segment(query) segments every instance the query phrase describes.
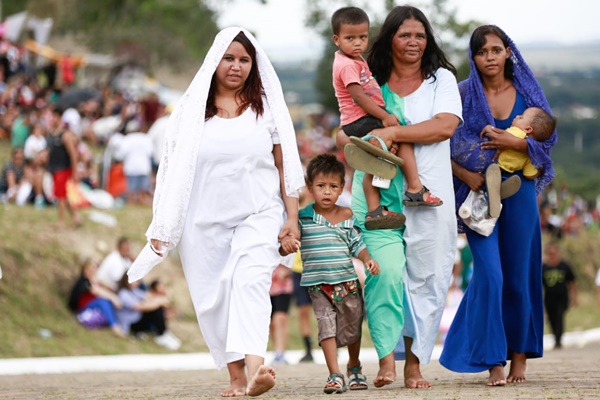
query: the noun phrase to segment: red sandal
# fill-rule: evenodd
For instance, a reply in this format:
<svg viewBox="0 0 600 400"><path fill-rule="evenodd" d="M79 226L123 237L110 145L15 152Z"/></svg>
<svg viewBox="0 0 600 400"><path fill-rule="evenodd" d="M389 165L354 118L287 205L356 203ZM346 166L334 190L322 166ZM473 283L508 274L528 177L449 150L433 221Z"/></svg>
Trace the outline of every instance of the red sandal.
<svg viewBox="0 0 600 400"><path fill-rule="evenodd" d="M424 185L419 192L415 193L406 191L404 195L408 198L403 201L403 205L409 207L425 206L426 207L437 207L442 205L443 201L430 193L428 198L426 200L423 195L427 192L431 192Z"/></svg>

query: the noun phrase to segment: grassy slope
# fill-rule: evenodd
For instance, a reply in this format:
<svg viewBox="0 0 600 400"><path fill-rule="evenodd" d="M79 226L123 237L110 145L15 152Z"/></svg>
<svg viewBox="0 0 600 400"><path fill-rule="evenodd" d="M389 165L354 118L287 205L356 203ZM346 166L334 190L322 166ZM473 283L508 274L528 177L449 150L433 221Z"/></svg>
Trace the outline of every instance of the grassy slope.
<svg viewBox="0 0 600 400"><path fill-rule="evenodd" d="M122 340L111 335L107 329L87 330L80 325L65 306L70 286L78 273L80 261L86 257L94 257L99 260L113 248L118 237L124 234L132 239L134 252L140 250L145 240L143 234L151 216L150 208L143 207L128 207L122 210L106 211L117 218L118 226L111 228L88 221L79 229L56 229L56 209L36 210L32 208L0 205L0 262L4 275L0 282L0 358L135 353L158 353L166 351L151 341ZM600 326L600 312L594 301L593 290L594 262L600 259L599 233L588 233L578 238L566 238L562 243L567 258L576 266L581 289L580 306L571 310L567 319L567 330L581 330ZM172 330L184 340L181 352L207 351L199 332L178 258L174 256L154 269L148 278L159 277L168 286L181 315L171 323ZM295 311L292 307L289 349L302 348ZM0 140L0 163L8 159L8 143ZM40 328L52 331L52 338L45 339L40 334ZM365 325L363 346L372 345Z"/></svg>
<svg viewBox="0 0 600 400"><path fill-rule="evenodd" d="M87 220L83 226L77 230L70 228L58 229L56 225L57 215L56 209L51 207L42 210L0 204L0 265L3 271L3 277L0 281L0 358L135 353L157 353L166 351L151 341L124 340L114 337L107 329L89 330L81 326L65 306L71 286L79 271L80 262L88 256L100 260L115 247L118 236L128 236L132 241L132 249L134 253L140 250L145 242L144 233L151 218L151 209L147 207L127 207L121 210L101 211L117 217L118 226L110 228ZM180 315L170 324L172 331L184 341L180 352L207 351L198 327L178 256L174 254L148 274L147 281L159 276L168 288ZM301 348L301 342L295 308L291 311L290 348ZM0 167L9 157L9 143L0 140ZM40 328L52 331L52 338L44 339L40 333ZM87 216L91 210L82 210L83 215Z"/></svg>

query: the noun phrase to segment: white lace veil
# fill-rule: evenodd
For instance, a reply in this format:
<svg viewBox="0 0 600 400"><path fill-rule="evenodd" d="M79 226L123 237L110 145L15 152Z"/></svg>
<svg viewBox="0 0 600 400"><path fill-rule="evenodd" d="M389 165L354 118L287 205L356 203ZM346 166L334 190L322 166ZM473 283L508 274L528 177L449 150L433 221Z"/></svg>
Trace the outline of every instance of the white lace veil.
<svg viewBox="0 0 600 400"><path fill-rule="evenodd" d="M299 191L305 184L292 121L285 102L280 82L270 61L262 48L251 33L240 27L231 27L223 30L216 36L213 45L209 50L202 65L170 116L168 123L164 150L156 180L156 186L153 205L153 219L146 233L147 239L156 239L169 243L169 249L175 247L180 240L190 199L200 139L203 133L206 102L213 74L223 55L237 34L243 32L256 49L256 61L267 101L273 115L280 139L284 163L284 186L288 196L298 197ZM152 260L154 265L135 265L148 264L153 257L149 254L140 254L128 273L131 281L139 279L162 259ZM148 244L142 253L150 251Z"/></svg>

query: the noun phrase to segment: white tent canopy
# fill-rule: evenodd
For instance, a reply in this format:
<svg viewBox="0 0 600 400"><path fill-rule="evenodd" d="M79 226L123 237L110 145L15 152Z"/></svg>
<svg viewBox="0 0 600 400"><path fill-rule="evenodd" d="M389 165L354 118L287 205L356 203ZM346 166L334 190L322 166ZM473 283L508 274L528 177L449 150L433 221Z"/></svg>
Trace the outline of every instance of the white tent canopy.
<svg viewBox="0 0 600 400"><path fill-rule="evenodd" d="M39 43L46 44L48 40L53 24L53 18L38 18L27 14L27 12L21 12L8 16L2 25L5 37L12 42L16 42L18 41L23 30L28 30L32 31L34 40Z"/></svg>

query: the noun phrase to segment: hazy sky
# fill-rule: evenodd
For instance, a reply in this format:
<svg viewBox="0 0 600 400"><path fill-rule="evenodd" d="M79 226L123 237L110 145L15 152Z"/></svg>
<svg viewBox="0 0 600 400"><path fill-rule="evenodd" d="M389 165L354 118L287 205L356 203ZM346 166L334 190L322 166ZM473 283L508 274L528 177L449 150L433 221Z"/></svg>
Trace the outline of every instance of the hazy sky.
<svg viewBox="0 0 600 400"><path fill-rule="evenodd" d="M534 42L549 41L567 44L574 44L594 40L600 40L600 23L597 18L600 13L600 0L571 0L567 1L529 0L450 0L450 4L457 9L459 20L475 19L500 26L520 46ZM275 60L316 58L319 54L322 44L321 38L304 26L305 13L304 8L305 0L268 0L268 5L261 5L258 0L231 0L227 2L221 2L219 23L221 27L241 25L256 33L258 39L271 58ZM333 12L342 3L324 0L333 5ZM408 3L419 7L426 3L418 0ZM361 2L348 1L344 5L360 5ZM371 4L376 3L381 0L372 0Z"/></svg>

